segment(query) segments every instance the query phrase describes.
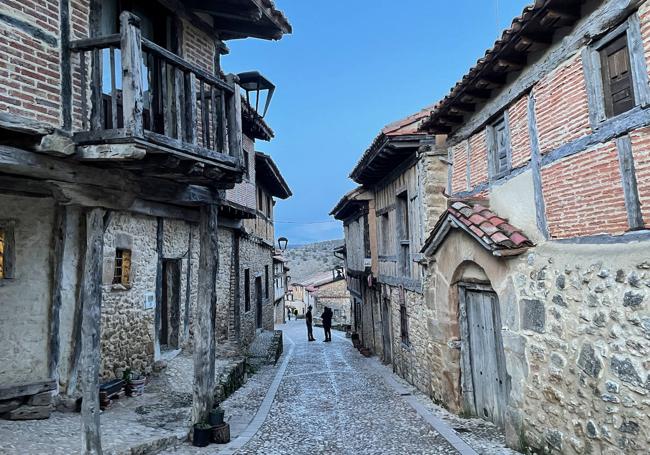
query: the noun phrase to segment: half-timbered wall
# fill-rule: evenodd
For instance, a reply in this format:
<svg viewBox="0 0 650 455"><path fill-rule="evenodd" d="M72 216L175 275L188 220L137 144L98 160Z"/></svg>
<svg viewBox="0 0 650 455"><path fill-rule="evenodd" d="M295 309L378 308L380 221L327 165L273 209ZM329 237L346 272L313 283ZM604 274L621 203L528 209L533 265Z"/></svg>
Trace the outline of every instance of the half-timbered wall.
<svg viewBox="0 0 650 455"><path fill-rule="evenodd" d="M352 220L345 224L346 260L346 264L348 269L355 271L363 272L365 269L364 264L364 260L366 257L366 243L365 226L367 222L367 215L362 216L362 217Z"/></svg>
<svg viewBox="0 0 650 455"><path fill-rule="evenodd" d="M386 277L394 284L404 281L409 283L411 287L416 287L421 278L422 271L420 264L413 261L422 246L424 232L421 213L420 192L416 165L412 165L395 177L389 179L375 190L379 252L379 278ZM403 274L399 264L400 242L398 231L400 222L405 222L398 210L398 195L403 195L405 191L408 204L408 217L410 269L407 274Z"/></svg>

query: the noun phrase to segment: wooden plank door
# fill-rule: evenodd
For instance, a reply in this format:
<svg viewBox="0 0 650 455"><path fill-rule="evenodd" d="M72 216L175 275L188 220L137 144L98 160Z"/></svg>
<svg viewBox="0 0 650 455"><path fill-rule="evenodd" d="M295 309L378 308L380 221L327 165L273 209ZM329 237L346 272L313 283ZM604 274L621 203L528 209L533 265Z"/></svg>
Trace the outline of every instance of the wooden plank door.
<svg viewBox="0 0 650 455"><path fill-rule="evenodd" d="M500 331L500 323L497 295L492 292L467 290L465 300L466 304L470 363L475 408L479 417L489 420L499 426L503 427L505 423L505 417L507 382L507 377Z"/></svg>

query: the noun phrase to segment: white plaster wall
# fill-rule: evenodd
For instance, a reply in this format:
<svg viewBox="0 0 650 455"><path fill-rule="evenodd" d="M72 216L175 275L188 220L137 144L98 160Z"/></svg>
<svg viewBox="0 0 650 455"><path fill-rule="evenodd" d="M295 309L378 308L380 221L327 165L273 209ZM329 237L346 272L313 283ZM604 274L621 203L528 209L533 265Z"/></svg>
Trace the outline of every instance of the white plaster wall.
<svg viewBox="0 0 650 455"><path fill-rule="evenodd" d="M508 218L512 225L522 230L524 234L536 243L540 242L543 238L537 227L533 178L532 177L532 171L529 170L497 186L492 186L490 190L490 207L498 216Z"/></svg>
<svg viewBox="0 0 650 455"><path fill-rule="evenodd" d="M0 211L2 218L15 220L15 278L11 280L0 280L0 384L31 382L48 379L48 343L51 271L50 249L52 244L52 237L54 210L54 203L52 199L0 195Z"/></svg>

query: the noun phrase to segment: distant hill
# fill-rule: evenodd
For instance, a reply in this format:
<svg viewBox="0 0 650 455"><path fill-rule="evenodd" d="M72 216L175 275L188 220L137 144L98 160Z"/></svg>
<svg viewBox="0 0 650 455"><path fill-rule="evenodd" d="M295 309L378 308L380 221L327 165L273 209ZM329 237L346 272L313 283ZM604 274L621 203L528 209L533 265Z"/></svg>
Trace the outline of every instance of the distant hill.
<svg viewBox="0 0 650 455"><path fill-rule="evenodd" d="M344 264L342 260L335 257L333 253L334 249L344 244L344 239L331 240L302 245L293 246L289 246L284 255L289 261L290 273L292 282L298 282L307 277L316 273L334 269L337 266L343 266Z"/></svg>

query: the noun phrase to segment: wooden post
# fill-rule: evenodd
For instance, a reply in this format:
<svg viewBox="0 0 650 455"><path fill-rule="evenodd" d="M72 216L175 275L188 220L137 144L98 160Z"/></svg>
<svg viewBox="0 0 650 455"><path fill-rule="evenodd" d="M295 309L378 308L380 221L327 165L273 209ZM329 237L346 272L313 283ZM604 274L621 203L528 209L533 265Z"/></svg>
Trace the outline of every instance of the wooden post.
<svg viewBox="0 0 650 455"><path fill-rule="evenodd" d="M163 290L163 254L164 232L164 218L158 216L157 221L157 228L156 243L157 261L156 280L155 297L156 305L154 319L154 329L155 333L154 340L154 359L157 360L161 358L161 342L160 338L162 318L162 307L166 302L162 302Z"/></svg>
<svg viewBox="0 0 650 455"><path fill-rule="evenodd" d="M214 204L201 207L200 222L200 247L197 303L195 319L196 323L194 343L194 376L192 422L199 423L207 421L208 415L213 403L214 385L215 340L213 315L216 308L216 285L218 261L218 206Z"/></svg>
<svg viewBox="0 0 650 455"><path fill-rule="evenodd" d="M196 83L196 79L193 73L187 72L184 77L185 99L185 142L192 144L197 144L197 139L196 134L198 129L196 124L197 118Z"/></svg>
<svg viewBox="0 0 650 455"><path fill-rule="evenodd" d="M55 209L55 219L53 235L53 246L51 260L53 266L52 273L52 292L50 316L49 341L49 377L56 380L58 385L58 368L60 353L60 312L62 301L63 266L64 260L67 226L67 206L57 205Z"/></svg>
<svg viewBox="0 0 650 455"><path fill-rule="evenodd" d="M142 76L141 72L142 58L140 19L136 16L126 11L120 14L121 34L122 89L123 91L123 111L124 127L128 133L136 137L143 137L144 133L143 128L143 107Z"/></svg>
<svg viewBox="0 0 650 455"><path fill-rule="evenodd" d="M228 101L227 107L228 139L230 155L238 159L239 163L243 165L243 143L242 120L242 111L240 87L236 76L231 74L227 76L227 80L230 85L234 87L234 92Z"/></svg>
<svg viewBox="0 0 650 455"><path fill-rule="evenodd" d="M92 208L86 214L86 234L82 298L84 303L83 308L81 335L81 382L82 386L81 429L82 447L82 454L101 454L100 412L99 401L100 337L101 291L102 275L104 223L104 210L97 208Z"/></svg>

